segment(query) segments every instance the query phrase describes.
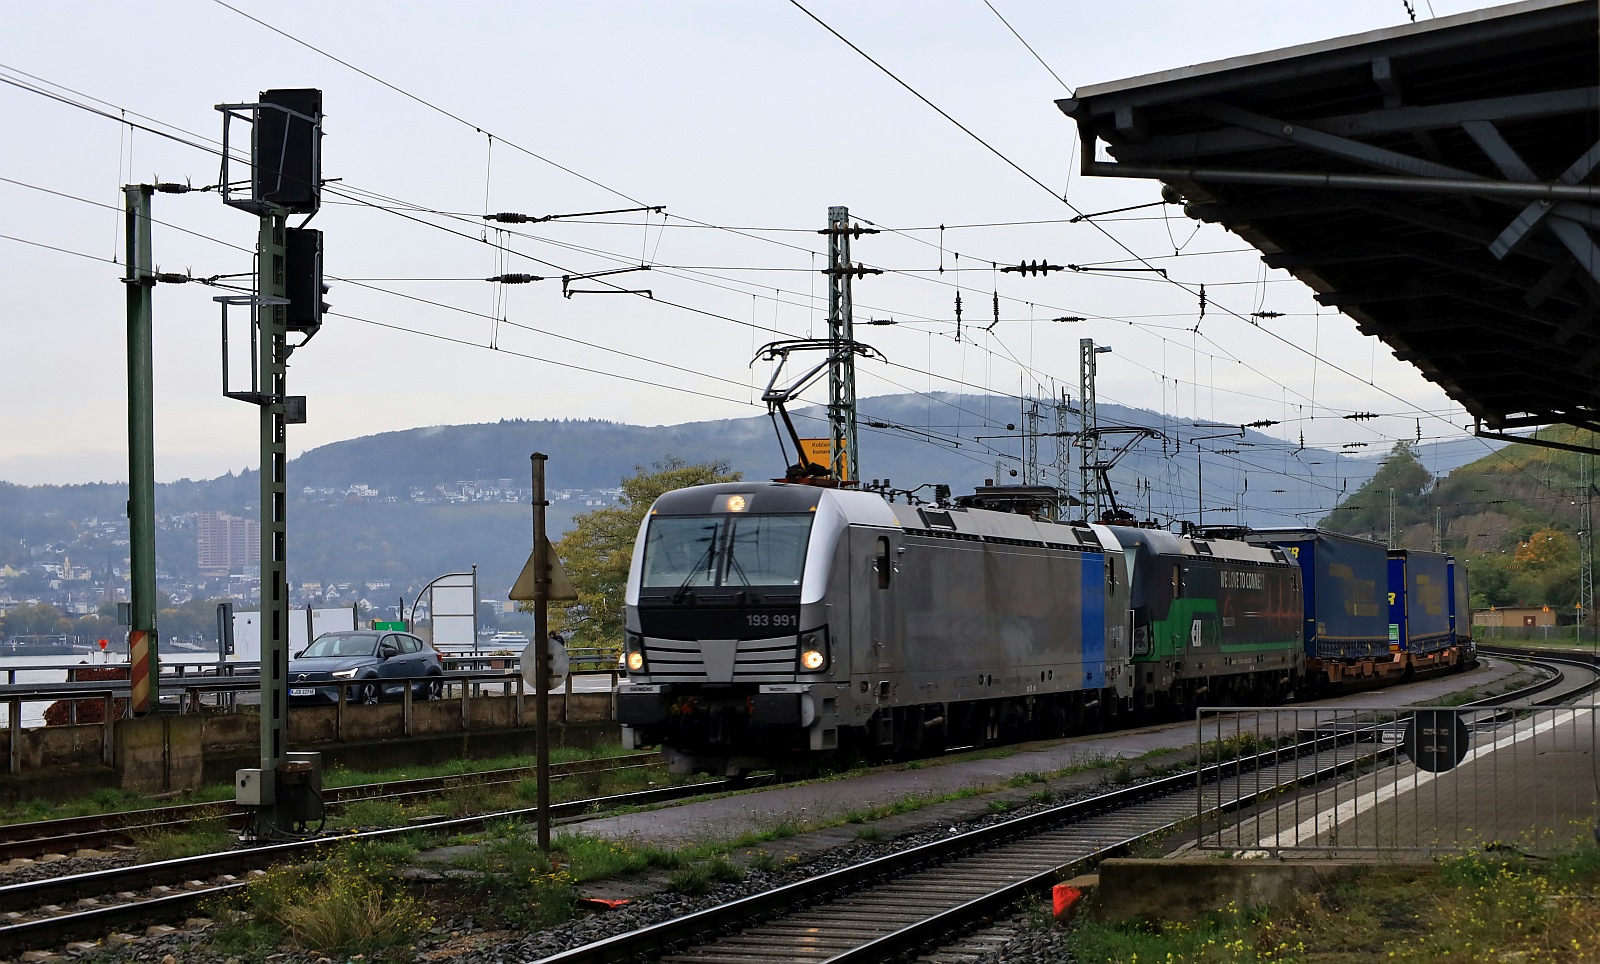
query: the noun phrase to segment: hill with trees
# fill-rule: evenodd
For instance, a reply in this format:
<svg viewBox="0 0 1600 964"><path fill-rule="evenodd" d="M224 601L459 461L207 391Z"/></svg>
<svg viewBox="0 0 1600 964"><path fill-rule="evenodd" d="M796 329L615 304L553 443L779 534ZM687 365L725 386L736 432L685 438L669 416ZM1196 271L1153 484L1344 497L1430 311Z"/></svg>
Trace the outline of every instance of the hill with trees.
<svg viewBox="0 0 1600 964"><path fill-rule="evenodd" d="M793 454L781 448L773 421L762 416L650 427L595 420L517 420L411 429L337 442L306 451L289 463L289 578L298 603L349 605L353 595L392 606L437 575L477 566L484 598L501 598L526 558L530 541L529 454L546 452L551 537L559 537L579 514L612 504L639 469L673 458L687 465L716 464L751 479L779 477ZM1165 523L1197 516L1203 499L1205 520L1260 525L1300 524L1331 509L1345 486L1367 478L1378 465L1340 452L1300 449L1253 430L1218 437L1219 426L1199 426L1152 411L1101 404L1100 425L1148 426L1162 433L1131 448L1112 473L1112 484L1123 507ZM49 602L81 613L116 592L127 566L126 488L118 484L25 487L0 483L0 600ZM861 472L867 480L891 480L897 490L941 482L959 493L990 480L1020 483L1026 419L1016 398L922 392L861 400ZM179 600L237 592L227 580L205 581L197 562L199 512L217 511L248 519L258 516L258 474L249 471L162 484L156 490L158 585ZM1066 461L1076 465L1069 439L1058 439L1053 410L1043 403L1044 417L1033 424L1045 481L1054 482L1058 442L1067 445ZM53 595L68 563L73 573L91 572L110 587L98 594L80 588L72 600ZM792 413L803 435L826 435L822 410L804 407ZM1418 458L1436 468L1454 466L1449 451L1418 447ZM1076 430L1076 413L1068 413L1066 430ZM1068 470L1068 488L1077 488L1076 470Z"/></svg>
<svg viewBox="0 0 1600 964"><path fill-rule="evenodd" d="M1423 467L1411 445L1399 442L1368 482L1321 520L1322 527L1411 549L1443 549L1467 564L1474 607L1548 605L1565 616L1575 615L1579 599L1580 513L1582 503L1598 494L1591 476L1586 487L1583 462L1589 455L1529 444L1508 446L1436 478ZM1563 445L1596 446L1595 433L1559 425L1539 432L1535 438Z"/></svg>

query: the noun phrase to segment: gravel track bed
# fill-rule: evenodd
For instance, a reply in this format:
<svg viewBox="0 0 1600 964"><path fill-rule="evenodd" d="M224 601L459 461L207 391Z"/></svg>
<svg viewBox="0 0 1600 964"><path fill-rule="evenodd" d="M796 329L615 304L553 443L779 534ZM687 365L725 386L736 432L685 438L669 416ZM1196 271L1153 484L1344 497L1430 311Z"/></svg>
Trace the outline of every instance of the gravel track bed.
<svg viewBox="0 0 1600 964"><path fill-rule="evenodd" d="M42 860L0 869L0 886L20 884L42 879L69 876L127 866L140 862L138 852L130 852L100 856L72 856L56 860Z"/></svg>
<svg viewBox="0 0 1600 964"><path fill-rule="evenodd" d="M1102 792L1099 786L1076 787L1070 792L1057 791L1055 803L1021 803L1023 797L1041 788L1033 785L954 801L886 820L919 821L926 826L890 840L859 841L818 851L771 872L748 867L742 881L717 885L705 895L689 896L666 890L641 896L618 910L587 914L559 926L535 934L494 929L470 915L442 916L430 936L404 959L420 962L449 962L453 964L528 964L550 955L850 865ZM191 929L95 951L76 959L121 964L243 964L244 959L212 950L204 929ZM978 960L989 961L1070 961L1058 932L1018 927L1016 939ZM272 964L345 964L320 952L262 948L258 960L271 956ZM761 849L778 856L801 847L805 833L731 854L736 861ZM1013 808L1003 814L969 815L971 811L985 809L989 800L1009 798ZM963 805L970 812L966 819L953 820L937 812L940 808ZM841 830L848 832L865 825L847 825Z"/></svg>

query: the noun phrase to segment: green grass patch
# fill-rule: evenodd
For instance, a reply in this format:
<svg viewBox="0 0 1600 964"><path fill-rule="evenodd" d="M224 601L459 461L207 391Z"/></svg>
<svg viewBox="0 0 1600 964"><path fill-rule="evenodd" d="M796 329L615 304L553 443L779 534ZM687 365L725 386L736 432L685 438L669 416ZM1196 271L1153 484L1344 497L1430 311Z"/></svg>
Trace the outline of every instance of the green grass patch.
<svg viewBox="0 0 1600 964"><path fill-rule="evenodd" d="M365 960L409 960L409 947L426 934L433 922L396 876L410 855L403 848L348 844L330 848L323 858L309 863L276 867L250 882L243 892L207 909L221 922L212 939L223 952L259 954L259 949L284 943L337 956L364 955Z"/></svg>
<svg viewBox="0 0 1600 964"><path fill-rule="evenodd" d="M1027 771L1013 775L1006 782L1006 786L1018 788L1048 781L1048 777L1041 773L1034 771Z"/></svg>
<svg viewBox="0 0 1600 964"><path fill-rule="evenodd" d="M338 806L334 816L329 817L330 825L345 828L387 828L401 825L413 815L413 811L402 802L382 799L354 800Z"/></svg>
<svg viewBox="0 0 1600 964"><path fill-rule="evenodd" d="M1426 867L1382 866L1324 891L1299 894L1269 912L1231 906L1191 923L1164 922L1076 923L1067 941L1080 964L1107 962L1242 962L1293 961L1308 964L1353 964L1371 960L1473 964L1482 961L1579 962L1600 960L1600 848L1586 841L1561 848L1548 859L1534 859L1501 850L1446 857Z"/></svg>
<svg viewBox="0 0 1600 964"><path fill-rule="evenodd" d="M772 872L782 865L776 856L765 850L756 850L748 856L748 864L753 869L764 872Z"/></svg>
<svg viewBox="0 0 1600 964"><path fill-rule="evenodd" d="M490 919L504 926L523 929L540 929L556 925L572 918L576 912L577 893L573 875L539 850L536 842L523 834L517 833L482 842L478 848L460 861L460 866L477 873L463 878L460 884L476 909Z"/></svg>
<svg viewBox="0 0 1600 964"><path fill-rule="evenodd" d="M198 822L183 831L154 831L135 835L134 842L141 850L142 859L152 862L226 851L238 844L237 834L228 829L225 818L219 818Z"/></svg>
<svg viewBox="0 0 1600 964"><path fill-rule="evenodd" d="M462 777L491 771L534 767L537 759L531 755L509 755L477 760L454 759L434 764L418 764L374 770L354 770L347 767L331 767L324 771L324 786L330 788L438 777ZM620 743L606 742L590 748L553 747L550 751L551 763L567 763L604 759L633 753L622 749Z"/></svg>

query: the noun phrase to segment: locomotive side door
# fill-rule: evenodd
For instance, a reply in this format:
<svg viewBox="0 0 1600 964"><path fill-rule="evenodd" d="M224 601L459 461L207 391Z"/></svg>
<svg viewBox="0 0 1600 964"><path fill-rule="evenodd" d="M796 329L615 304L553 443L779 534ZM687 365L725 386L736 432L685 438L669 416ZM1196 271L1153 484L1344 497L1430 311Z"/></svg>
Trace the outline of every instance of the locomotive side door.
<svg viewBox="0 0 1600 964"><path fill-rule="evenodd" d="M1106 634L1105 659L1108 681L1120 698L1132 698L1136 677L1131 658L1133 653L1134 612L1131 606L1131 569L1127 555L1122 552L1110 551L1103 556L1106 573Z"/></svg>
<svg viewBox="0 0 1600 964"><path fill-rule="evenodd" d="M850 532L850 586L852 626L850 646L850 670L853 677L874 677L896 665L899 652L899 639L895 585L899 567L900 538L897 534L883 530L852 528Z"/></svg>

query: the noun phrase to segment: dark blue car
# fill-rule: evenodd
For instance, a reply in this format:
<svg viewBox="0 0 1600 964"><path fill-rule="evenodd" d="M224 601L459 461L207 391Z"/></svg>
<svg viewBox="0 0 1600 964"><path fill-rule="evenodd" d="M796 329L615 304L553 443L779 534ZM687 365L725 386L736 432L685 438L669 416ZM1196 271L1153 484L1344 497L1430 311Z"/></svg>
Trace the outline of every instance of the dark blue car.
<svg viewBox="0 0 1600 964"><path fill-rule="evenodd" d="M291 703L336 703L342 686L350 703L375 704L382 698L399 698L408 685L417 699L437 699L442 695L444 667L438 652L415 636L401 632L356 630L325 633L288 662L288 693Z"/></svg>

